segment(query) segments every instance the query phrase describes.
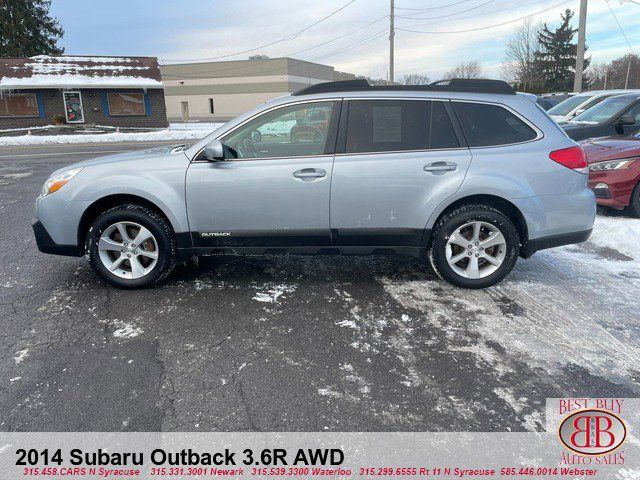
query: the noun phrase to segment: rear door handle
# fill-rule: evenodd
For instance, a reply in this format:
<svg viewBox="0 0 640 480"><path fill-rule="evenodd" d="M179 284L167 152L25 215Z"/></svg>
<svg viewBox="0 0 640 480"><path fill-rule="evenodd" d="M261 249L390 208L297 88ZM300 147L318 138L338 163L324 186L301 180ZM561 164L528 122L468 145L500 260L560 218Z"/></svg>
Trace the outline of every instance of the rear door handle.
<svg viewBox="0 0 640 480"><path fill-rule="evenodd" d="M326 176L326 172L324 169L308 168L298 170L293 173L293 176L299 179L306 181L310 181L318 178L322 178Z"/></svg>
<svg viewBox="0 0 640 480"><path fill-rule="evenodd" d="M457 169L457 164L453 163L445 162L435 162L424 166L424 171L426 171L437 175L441 175L447 172L454 171Z"/></svg>

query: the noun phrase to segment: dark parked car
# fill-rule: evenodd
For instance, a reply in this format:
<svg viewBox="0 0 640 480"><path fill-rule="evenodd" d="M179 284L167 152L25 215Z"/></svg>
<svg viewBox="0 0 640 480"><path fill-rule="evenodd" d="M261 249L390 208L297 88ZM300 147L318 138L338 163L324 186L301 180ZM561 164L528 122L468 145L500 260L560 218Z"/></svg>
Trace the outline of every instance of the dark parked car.
<svg viewBox="0 0 640 480"><path fill-rule="evenodd" d="M589 163L589 185L596 195L596 200L598 204L619 209L627 208L632 215L640 218L640 133L633 136L623 137L617 137L595 138L581 143Z"/></svg>
<svg viewBox="0 0 640 480"><path fill-rule="evenodd" d="M609 98L574 118L570 121L561 125L570 138L577 140L615 135L629 135L640 131L640 95L635 94L624 94Z"/></svg>

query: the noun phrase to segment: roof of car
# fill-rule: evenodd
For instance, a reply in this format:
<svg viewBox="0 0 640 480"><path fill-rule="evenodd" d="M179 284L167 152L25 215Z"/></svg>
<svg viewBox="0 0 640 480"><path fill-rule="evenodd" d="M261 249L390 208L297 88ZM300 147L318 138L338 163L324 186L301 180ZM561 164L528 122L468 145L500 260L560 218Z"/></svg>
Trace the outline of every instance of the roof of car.
<svg viewBox="0 0 640 480"><path fill-rule="evenodd" d="M465 79L453 78L455 79L444 80L425 85L371 85L367 80L363 79L319 83L304 88L293 93L294 96L328 93L349 92L411 91L452 92L484 93L514 95L517 93L508 83L499 80L481 79Z"/></svg>

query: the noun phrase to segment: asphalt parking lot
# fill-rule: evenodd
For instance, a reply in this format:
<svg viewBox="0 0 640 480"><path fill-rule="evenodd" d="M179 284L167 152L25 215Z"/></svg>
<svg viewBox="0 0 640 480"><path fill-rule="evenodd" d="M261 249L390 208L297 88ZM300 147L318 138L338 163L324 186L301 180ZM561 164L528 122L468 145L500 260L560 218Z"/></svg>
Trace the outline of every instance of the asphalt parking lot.
<svg viewBox="0 0 640 480"><path fill-rule="evenodd" d="M145 147L141 144L0 148L0 259L1 366L0 375L0 429L15 431L216 431L322 431L518 431L542 429L545 399L555 397L640 396L640 256L617 232L635 232L639 221L619 216L598 218L593 242L541 252L527 261L520 260L511 276L499 286L483 291L464 291L445 284L417 260L401 258L317 257L226 257L203 259L188 268L180 268L158 289L125 292L105 286L93 275L84 259L49 256L37 251L30 226L35 198L49 173L67 164L101 154Z"/></svg>

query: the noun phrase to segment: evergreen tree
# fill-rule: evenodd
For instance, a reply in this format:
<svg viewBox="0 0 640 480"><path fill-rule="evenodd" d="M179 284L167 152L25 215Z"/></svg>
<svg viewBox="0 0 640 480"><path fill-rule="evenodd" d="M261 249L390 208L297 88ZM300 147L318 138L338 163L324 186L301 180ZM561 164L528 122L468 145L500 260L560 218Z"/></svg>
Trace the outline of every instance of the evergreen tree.
<svg viewBox="0 0 640 480"><path fill-rule="evenodd" d="M57 19L51 17L49 12L51 0L0 0L0 56L12 56L19 57L32 56L44 54L56 55L64 53L64 48L57 45L64 33Z"/></svg>
<svg viewBox="0 0 640 480"><path fill-rule="evenodd" d="M535 55L535 62L536 70L541 73L544 85L548 91L572 91L575 74L575 66L577 55L577 44L572 42L574 35L578 30L571 27L570 23L574 13L568 8L561 16L562 24L552 32L546 23L538 34L539 48ZM584 69L588 67L590 59L585 58ZM583 87L587 86L587 79L583 75Z"/></svg>

